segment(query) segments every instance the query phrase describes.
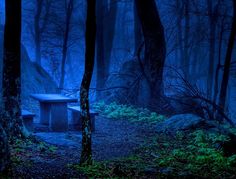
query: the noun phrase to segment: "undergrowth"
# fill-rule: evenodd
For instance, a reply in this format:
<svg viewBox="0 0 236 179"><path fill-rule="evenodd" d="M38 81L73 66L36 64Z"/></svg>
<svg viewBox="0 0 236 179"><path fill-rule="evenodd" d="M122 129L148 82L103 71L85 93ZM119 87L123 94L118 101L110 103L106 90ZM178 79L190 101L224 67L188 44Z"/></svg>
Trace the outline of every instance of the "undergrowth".
<svg viewBox="0 0 236 179"><path fill-rule="evenodd" d="M108 118L115 119L126 119L130 121L131 122L142 122L155 123L160 122L166 119L166 117L162 115L157 114L156 112L152 112L149 110L145 108L137 108L133 106L129 105L126 105L118 104L114 102L109 104L105 104L104 102L98 102L92 106L95 111L104 116Z"/></svg>
<svg viewBox="0 0 236 179"><path fill-rule="evenodd" d="M236 178L236 155L226 157L223 152L219 147L219 143L229 140L227 136L219 134L207 132L198 129L197 131L187 134L179 132L174 136L160 135L153 137L152 141L137 150L135 155L125 158L117 160L100 162L96 162L92 165L87 167L83 167L79 165L70 165L75 169L83 173L89 177L102 178L116 178L129 177L127 178L136 177L157 177L186 178L190 177L199 178Z"/></svg>
<svg viewBox="0 0 236 179"><path fill-rule="evenodd" d="M17 139L11 146L11 160L12 164L16 166L19 165L25 165L29 166L32 165L31 161L25 161L26 159L36 157L42 157L46 155L52 155L57 151L57 147L54 146L41 141L37 140L33 137L28 137L30 138L22 139Z"/></svg>

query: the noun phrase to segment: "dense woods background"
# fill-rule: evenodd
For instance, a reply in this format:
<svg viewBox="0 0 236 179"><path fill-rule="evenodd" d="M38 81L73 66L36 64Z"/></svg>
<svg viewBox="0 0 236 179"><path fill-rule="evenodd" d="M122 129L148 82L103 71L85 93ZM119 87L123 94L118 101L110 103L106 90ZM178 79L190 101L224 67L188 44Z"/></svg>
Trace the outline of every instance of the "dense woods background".
<svg viewBox="0 0 236 179"><path fill-rule="evenodd" d="M236 0L146 0L88 0L21 0L12 0L6 1L0 0L0 32L1 96L1 110L2 115L0 123L0 171L8 165L9 157L9 147L14 139L25 137L20 109L25 108L37 114L39 110L35 102L28 97L32 93L60 93L80 99L83 120L82 163L92 163L91 134L89 108L90 104L101 102L108 104L114 103L144 108L168 117L179 114L194 114L208 121L216 121L221 124L225 122L232 126L236 124L236 53L235 49L236 31ZM220 127L221 132L231 135L232 144L236 141L236 136L224 130Z"/></svg>

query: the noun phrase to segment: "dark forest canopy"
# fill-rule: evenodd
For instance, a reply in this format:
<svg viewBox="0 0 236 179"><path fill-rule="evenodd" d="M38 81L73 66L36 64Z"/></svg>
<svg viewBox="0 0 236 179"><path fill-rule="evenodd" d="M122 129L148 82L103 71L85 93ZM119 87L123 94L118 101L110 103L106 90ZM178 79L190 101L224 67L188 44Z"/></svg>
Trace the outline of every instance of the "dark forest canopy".
<svg viewBox="0 0 236 179"><path fill-rule="evenodd" d="M136 171L124 171L131 166L125 166L121 163L95 163L103 158L120 158L129 156L127 160L155 162L145 165L143 171L138 171L138 175L168 177L179 176L181 172L188 177L216 177L218 172L220 177L236 177L234 173L236 157L236 128L236 15L236 0L95 0L0 0L0 95L0 173L0 178L10 175L17 177L24 173L23 167L16 165L16 161L28 161L31 155L23 157L30 145L34 148L28 153L47 152L41 155L49 159L51 151L63 154L57 164L62 164L58 176L74 177L78 174L87 177L92 175L103 178L108 175L114 177L134 176ZM207 166L205 175L198 175L201 166ZM67 163L67 152L76 157L71 159L71 163ZM141 146L146 146L151 156L146 155ZM110 140L115 140L116 150L112 149ZM101 176L95 175L99 169L104 171ZM134 149L138 148L137 156L133 157ZM197 153L200 158L194 158L191 153ZM88 166L96 167L91 173ZM147 137L147 144L143 143L143 137ZM164 141L165 145L159 144L157 140ZM224 174L219 170L228 168ZM129 140L123 137L131 136ZM133 143L137 139L137 146ZM141 166L135 164L136 169ZM23 150L17 150L23 146Z"/></svg>

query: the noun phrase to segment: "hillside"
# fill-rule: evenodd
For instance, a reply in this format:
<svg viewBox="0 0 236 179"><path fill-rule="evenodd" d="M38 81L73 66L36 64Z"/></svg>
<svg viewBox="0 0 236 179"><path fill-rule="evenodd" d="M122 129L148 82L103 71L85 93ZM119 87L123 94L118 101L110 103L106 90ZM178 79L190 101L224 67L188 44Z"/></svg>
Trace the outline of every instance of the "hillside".
<svg viewBox="0 0 236 179"><path fill-rule="evenodd" d="M22 102L23 108L29 109L35 111L36 111L35 106L36 102L31 99L30 99L29 95L33 93L55 93L57 92L57 88L56 84L45 70L30 60L26 50L24 46L22 44L22 59L21 57L22 63ZM0 27L0 79L2 79L2 68L3 42L3 29L4 28ZM2 85L0 82L0 89L2 89L1 86Z"/></svg>

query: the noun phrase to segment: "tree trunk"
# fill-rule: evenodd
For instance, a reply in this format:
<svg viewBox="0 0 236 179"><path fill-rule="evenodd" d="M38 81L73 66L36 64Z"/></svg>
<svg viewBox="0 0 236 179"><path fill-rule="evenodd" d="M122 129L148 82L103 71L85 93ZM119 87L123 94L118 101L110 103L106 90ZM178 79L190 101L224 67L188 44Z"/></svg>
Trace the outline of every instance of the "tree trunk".
<svg viewBox="0 0 236 179"><path fill-rule="evenodd" d="M113 40L114 38L116 21L117 11L117 4L116 0L111 0L113 1L108 2L108 0L102 0L98 2L97 3L97 16L99 20L98 19L97 25L98 23L97 32L97 81L96 88L99 89L103 89L105 86L107 79L109 76L110 63L113 44ZM100 99L102 96L102 92L97 92L97 99Z"/></svg>
<svg viewBox="0 0 236 179"><path fill-rule="evenodd" d="M43 0L36 0L36 6L37 10L34 18L34 28L35 34L34 34L35 50L35 56L36 60L35 58L37 64L41 66L41 41L40 24L40 17L42 12Z"/></svg>
<svg viewBox="0 0 236 179"><path fill-rule="evenodd" d="M142 39L143 41L142 37L143 36L142 34L142 30L139 18L138 17L136 5L134 2L134 35L135 45L134 49L135 55L137 54L138 50L140 47L142 43Z"/></svg>
<svg viewBox="0 0 236 179"><path fill-rule="evenodd" d="M232 28L231 30L229 39L228 44L225 61L224 66L224 70L223 75L220 92L219 101L219 106L223 109L225 109L226 98L227 94L227 89L229 81L231 61L233 51L234 43L236 35L236 0L233 0L233 5L234 13L233 17Z"/></svg>
<svg viewBox="0 0 236 179"><path fill-rule="evenodd" d="M213 101L216 105L217 103L217 98L219 90L219 78L221 66L221 54L223 41L224 27L223 23L222 21L221 28L219 36L218 51L218 61L215 73L214 84L214 88Z"/></svg>
<svg viewBox="0 0 236 179"><path fill-rule="evenodd" d="M4 41L3 64L3 79L2 83L3 95L3 106L2 127L6 130L7 136L11 138L16 137L22 137L22 130L23 126L22 122L20 104L21 106L21 45L21 0L5 0L5 9L6 17L4 33Z"/></svg>
<svg viewBox="0 0 236 179"><path fill-rule="evenodd" d="M189 36L190 24L189 9L190 5L189 4L189 0L185 0L184 4L185 6L184 12L185 16L185 20L184 35L184 52L183 67L184 65L183 70L185 79L189 81L190 80L189 71L190 65L189 48Z"/></svg>
<svg viewBox="0 0 236 179"><path fill-rule="evenodd" d="M0 123L0 173L7 169L8 166L10 161L10 155L8 143L8 139L4 129L2 127Z"/></svg>
<svg viewBox="0 0 236 179"><path fill-rule="evenodd" d="M74 0L69 0L69 2L66 9L66 26L64 36L63 43L62 54L61 71L61 75L59 85L60 90L63 90L64 86L65 76L65 67L67 55L68 48L68 44L70 29L71 16L72 16Z"/></svg>
<svg viewBox="0 0 236 179"><path fill-rule="evenodd" d="M80 92L80 104L81 108L82 130L82 150L80 164L83 165L88 165L92 163L92 159L91 138L91 122L89 110L89 90L91 82L93 72L94 64L95 49L96 33L96 0L87 0L87 11L86 32L86 43L85 64L85 70L81 85Z"/></svg>
<svg viewBox="0 0 236 179"><path fill-rule="evenodd" d="M183 9L182 5L183 6L181 2L181 0L177 0L176 2L177 4L178 14L177 25L177 29L178 35L177 33L178 38L179 58L180 63L182 62L184 58L183 45L183 36L182 21L183 13Z"/></svg>
<svg viewBox="0 0 236 179"><path fill-rule="evenodd" d="M163 82L163 69L165 61L166 53L166 47L164 31L156 4L154 0L145 1L141 0L135 0L136 5L137 9L137 13L140 20L144 37L145 45L145 57L143 65L145 79L143 81L143 85L140 86L145 86L146 90L140 90L141 94L140 96L146 96L146 101L139 101L146 106L154 107L160 103L160 98L164 95Z"/></svg>
<svg viewBox="0 0 236 179"><path fill-rule="evenodd" d="M212 0L208 0L207 2L208 4L208 8L210 29L209 48L210 46L209 53L209 62L208 71L207 88L207 93L209 98L211 99L212 97L213 79L214 77L215 59L215 48L216 26L216 16L214 14L215 9L213 9L213 2Z"/></svg>

